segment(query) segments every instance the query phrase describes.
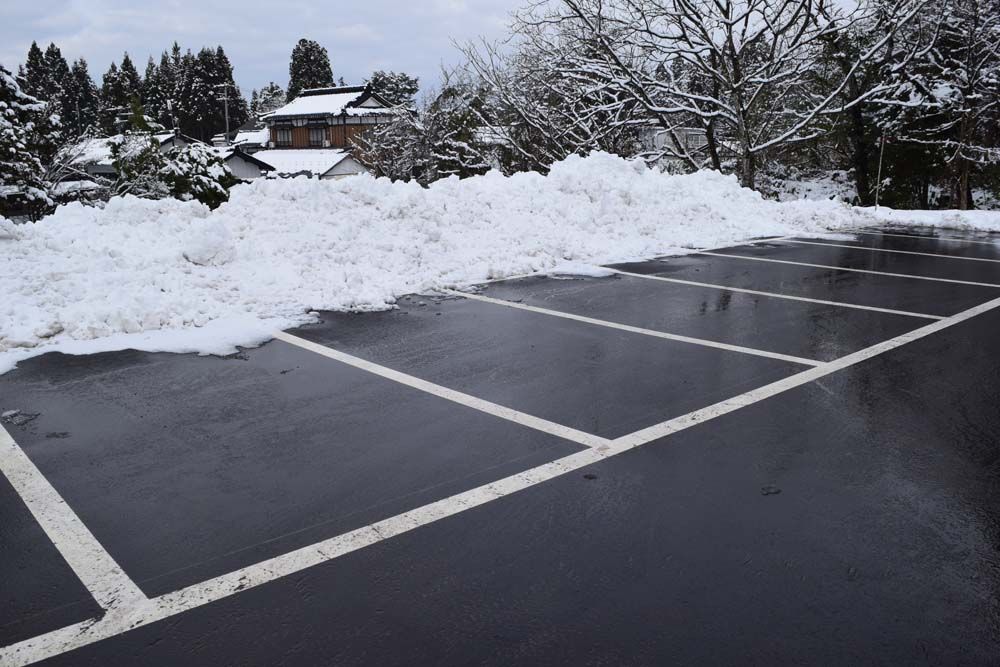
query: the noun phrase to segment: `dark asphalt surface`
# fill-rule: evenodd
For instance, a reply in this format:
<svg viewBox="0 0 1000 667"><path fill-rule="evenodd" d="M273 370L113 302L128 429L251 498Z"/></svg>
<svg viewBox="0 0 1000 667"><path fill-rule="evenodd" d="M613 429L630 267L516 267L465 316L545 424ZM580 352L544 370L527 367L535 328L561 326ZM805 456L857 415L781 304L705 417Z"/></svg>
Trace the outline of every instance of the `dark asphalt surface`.
<svg viewBox="0 0 1000 667"><path fill-rule="evenodd" d="M998 664L1000 637L1000 311L995 310L855 366L592 466L301 572L48 661L57 665L558 664L771 663ZM41 416L9 432L114 557L149 596L164 593L577 451L581 446L451 403L277 341L228 359L128 352L76 357L45 355L0 378L0 409L18 408ZM413 297L392 313L332 315L296 334L419 377L587 431L614 437L787 376L804 367L464 300ZM532 279L489 285L484 294L616 322L827 360L923 325L925 320L625 278L563 281ZM946 315L1000 296L1000 290L696 255L629 266L687 279ZM4 480L0 478L0 645L94 616L94 604ZM983 281L1000 264L897 255L789 245L739 250L801 261L825 252L838 263L873 261L925 275L956 271ZM864 235L856 243L921 244L920 252L982 252L991 246Z"/></svg>
<svg viewBox="0 0 1000 667"><path fill-rule="evenodd" d="M465 299L412 299L401 304L398 310L370 315L326 313L321 323L292 331L297 335L423 379L600 436L619 437L805 370L808 366L668 340Z"/></svg>
<svg viewBox="0 0 1000 667"><path fill-rule="evenodd" d="M648 329L737 345L815 360L829 361L927 324L929 320L925 319L706 288L624 276L617 276L598 280L554 280L543 278L528 278L489 285L482 293L491 297Z"/></svg>
<svg viewBox="0 0 1000 667"><path fill-rule="evenodd" d="M895 253L873 252L863 249L798 244L778 241L760 243L716 251L727 255L758 257L823 265L909 275L917 275L954 280L987 283L1000 286L1000 263L984 262L945 258L933 258L929 264L926 257Z"/></svg>
<svg viewBox="0 0 1000 667"><path fill-rule="evenodd" d="M693 255L640 262L616 264L613 268L634 273L658 275L706 283L868 306L943 316L953 315L1000 296L1000 288L972 286L838 270L719 257ZM776 258L803 262L801 257L794 260L790 253ZM946 261L950 263L957 260L935 260L931 258L920 258L927 262Z"/></svg>

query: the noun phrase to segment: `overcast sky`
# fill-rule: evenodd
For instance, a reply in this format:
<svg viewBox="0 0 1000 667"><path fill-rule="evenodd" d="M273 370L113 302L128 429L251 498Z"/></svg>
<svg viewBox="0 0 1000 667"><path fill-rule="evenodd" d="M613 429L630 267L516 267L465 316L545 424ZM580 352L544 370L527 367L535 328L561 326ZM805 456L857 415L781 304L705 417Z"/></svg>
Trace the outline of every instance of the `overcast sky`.
<svg viewBox="0 0 1000 667"><path fill-rule="evenodd" d="M127 50L141 72L150 53L157 57L176 40L183 48L222 45L233 64L236 81L246 95L272 80L286 86L290 51L300 37L315 39L329 50L335 77L343 77L348 83L359 82L376 69L402 71L421 77L421 85L437 81L440 63L454 63L459 59L450 39L464 41L483 36L494 40L503 36L509 13L522 4L521 0L336 0L329 2L290 0L263 2L256 0L153 0L147 3L125 0L14 0L5 3L0 29L0 62L13 71L22 62L33 39L43 48L54 41L68 60L85 57L96 83L113 59L118 62Z"/></svg>

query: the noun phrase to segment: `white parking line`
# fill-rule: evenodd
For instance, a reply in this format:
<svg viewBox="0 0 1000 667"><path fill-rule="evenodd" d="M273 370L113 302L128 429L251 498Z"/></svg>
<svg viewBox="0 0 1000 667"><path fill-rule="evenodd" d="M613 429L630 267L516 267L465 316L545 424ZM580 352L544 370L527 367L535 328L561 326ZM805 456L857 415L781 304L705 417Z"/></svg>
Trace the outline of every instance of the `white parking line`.
<svg viewBox="0 0 1000 667"><path fill-rule="evenodd" d="M921 252L863 246L831 243L827 243L786 238L782 240L789 243L851 249L898 254L915 255L919 256L940 258L969 261L975 261L993 263L1000 263L1000 259L994 259L962 256L934 253Z"/></svg>
<svg viewBox="0 0 1000 667"><path fill-rule="evenodd" d="M285 332L277 332L275 338L309 351L399 383L488 414L592 448L606 447L611 441L604 438L559 424L454 390L377 364Z"/></svg>
<svg viewBox="0 0 1000 667"><path fill-rule="evenodd" d="M860 230L846 232L851 233L865 234L925 240L958 242L989 245L996 247L1000 247L1000 235L994 240L975 240L962 237L940 236L925 236L913 234L903 234L883 232L878 230L860 229Z"/></svg>
<svg viewBox="0 0 1000 667"><path fill-rule="evenodd" d="M0 425L0 471L8 479L40 526L73 571L101 607L106 610L147 598L126 574L18 445L4 427Z"/></svg>
<svg viewBox="0 0 1000 667"><path fill-rule="evenodd" d="M849 355L696 411L612 440L606 446L590 448L491 483L463 492L355 530L153 599L144 599L94 621L62 628L0 649L0 665L20 667L70 651L176 615L329 561L344 555L556 478L584 467L772 397L935 333L1000 307L1000 297L981 305Z"/></svg>
<svg viewBox="0 0 1000 667"><path fill-rule="evenodd" d="M547 309L455 290L441 290L448 294L502 306L575 321L628 332L696 345L779 360L803 365L822 366L825 362L751 348L653 330L587 317L566 312Z"/></svg>
<svg viewBox="0 0 1000 667"><path fill-rule="evenodd" d="M1000 288L1000 284L959 280L908 274L903 274L864 269L850 268L838 266L809 263L754 256L709 252L701 252L697 254L732 259L758 261L800 266L886 276L966 285L996 288Z"/></svg>
<svg viewBox="0 0 1000 667"><path fill-rule="evenodd" d="M611 269L619 274L632 277L706 288L735 292L774 298L853 309L864 310L896 315L935 320L945 319L944 316L940 316L921 313L854 304L796 296L781 293L753 290L716 284L685 280L656 275L634 273Z"/></svg>

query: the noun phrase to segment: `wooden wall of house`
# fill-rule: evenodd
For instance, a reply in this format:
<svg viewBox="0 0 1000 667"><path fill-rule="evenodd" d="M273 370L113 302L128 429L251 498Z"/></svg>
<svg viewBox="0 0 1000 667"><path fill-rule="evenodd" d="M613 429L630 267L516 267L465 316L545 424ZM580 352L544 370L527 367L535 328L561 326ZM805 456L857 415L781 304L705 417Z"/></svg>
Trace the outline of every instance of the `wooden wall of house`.
<svg viewBox="0 0 1000 667"><path fill-rule="evenodd" d="M340 125L330 127L330 139L332 147L337 148L348 148L352 147L351 140L359 135L366 127L362 125Z"/></svg>
<svg viewBox="0 0 1000 667"><path fill-rule="evenodd" d="M327 127L327 136L332 148L349 148L353 146L351 140L359 135L371 126L357 124L359 125L340 125ZM292 127L292 141L291 146L285 146L282 148L309 148L309 127ZM278 145L276 128L272 127L269 131L269 136L275 147L283 147Z"/></svg>

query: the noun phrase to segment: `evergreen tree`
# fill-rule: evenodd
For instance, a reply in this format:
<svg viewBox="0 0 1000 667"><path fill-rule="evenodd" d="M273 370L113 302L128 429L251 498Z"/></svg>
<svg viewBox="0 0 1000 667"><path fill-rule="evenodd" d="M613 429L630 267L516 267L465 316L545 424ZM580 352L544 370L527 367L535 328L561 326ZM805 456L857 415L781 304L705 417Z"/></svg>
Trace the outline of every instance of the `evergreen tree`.
<svg viewBox="0 0 1000 667"><path fill-rule="evenodd" d="M379 70L373 73L368 82L372 90L392 105L412 108L415 103L415 97L419 89L419 79L403 73L389 72Z"/></svg>
<svg viewBox="0 0 1000 667"><path fill-rule="evenodd" d="M8 69L0 65L0 184L6 187L12 187L19 195L36 204L43 206L49 203L44 187L42 162L33 149L35 125L40 114L44 112L44 104L22 91L20 85ZM0 197L0 208L11 199L9 192L7 197Z"/></svg>
<svg viewBox="0 0 1000 667"><path fill-rule="evenodd" d="M326 49L314 41L301 38L292 51L289 69L289 84L286 98L290 101L299 95L302 90L333 85L334 79L328 54Z"/></svg>
<svg viewBox="0 0 1000 667"><path fill-rule="evenodd" d="M141 101L146 114L156 122L166 127L170 126L166 105L165 88L160 78L160 71L151 55L148 60L142 80L142 96Z"/></svg>
<svg viewBox="0 0 1000 667"><path fill-rule="evenodd" d="M181 58L179 45L175 42L170 53L164 51L161 55L153 83L144 82L146 94L155 106L156 114L155 119L166 128L173 128L177 125L176 120L177 98L180 82L180 66Z"/></svg>
<svg viewBox="0 0 1000 667"><path fill-rule="evenodd" d="M48 79L46 72L44 54L34 40L29 49L24 67L19 73L22 81L24 93L39 100L45 100L48 89Z"/></svg>
<svg viewBox="0 0 1000 667"><path fill-rule="evenodd" d="M169 196L171 190L160 174L167 163L166 157L161 153L159 145L149 132L143 131L136 132L129 130L118 136L111 143L111 158L117 177L111 188L112 194L120 196L131 195L144 198L157 199Z"/></svg>
<svg viewBox="0 0 1000 667"><path fill-rule="evenodd" d="M266 86L262 88L258 94L255 112L258 115L268 113L277 109L286 104L286 98L285 93L281 86L272 81Z"/></svg>
<svg viewBox="0 0 1000 667"><path fill-rule="evenodd" d="M115 134L118 130L118 115L130 108L130 104L120 71L116 63L112 62L107 71L103 76L100 92L100 127L102 132L107 135Z"/></svg>
<svg viewBox="0 0 1000 667"><path fill-rule="evenodd" d="M143 88L142 79L127 52L125 52L121 65L119 69L124 96L130 107L133 100L137 99L142 100Z"/></svg>
<svg viewBox="0 0 1000 667"><path fill-rule="evenodd" d="M66 139L75 139L81 136L99 122L99 100L97 88L90 76L86 61L82 57L73 63L64 91L62 120Z"/></svg>
<svg viewBox="0 0 1000 667"><path fill-rule="evenodd" d="M222 160L210 147L200 143L192 143L179 149L171 155L160 171L160 176L169 188L172 196L182 200L196 199L214 209L229 199L228 189L239 182Z"/></svg>
<svg viewBox="0 0 1000 667"><path fill-rule="evenodd" d="M215 55L215 66L214 77L217 83L222 85L222 88L216 88L218 98L225 91L228 101L229 127L234 129L244 124L249 118L249 111L247 103L233 77L233 68L221 45L216 48ZM225 126L224 109L217 116L219 129L224 131ZM221 102L216 107L222 107Z"/></svg>
<svg viewBox="0 0 1000 667"><path fill-rule="evenodd" d="M48 103L49 107L49 113L63 116L68 108L73 107L73 101L65 97L65 89L70 73L69 68L59 49L54 43L50 43L43 55L42 64L44 69L41 81L41 88L35 96L39 99Z"/></svg>

